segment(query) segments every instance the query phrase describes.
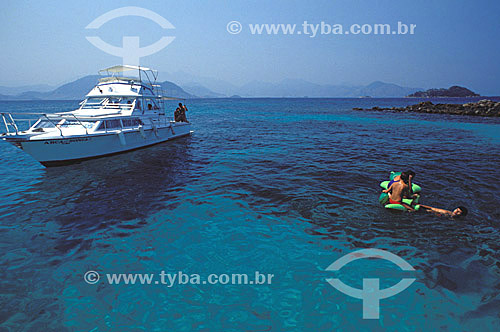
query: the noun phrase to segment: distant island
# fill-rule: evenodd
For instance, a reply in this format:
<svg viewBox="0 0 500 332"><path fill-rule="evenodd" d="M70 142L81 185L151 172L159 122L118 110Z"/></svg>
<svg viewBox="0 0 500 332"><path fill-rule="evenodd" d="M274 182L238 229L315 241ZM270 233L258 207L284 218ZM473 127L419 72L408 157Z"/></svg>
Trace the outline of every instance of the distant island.
<svg viewBox="0 0 500 332"><path fill-rule="evenodd" d="M431 89L424 91L418 91L407 96L411 98L428 98L451 97L474 97L481 96L464 87L457 86L453 86L447 89L442 88L438 89Z"/></svg>

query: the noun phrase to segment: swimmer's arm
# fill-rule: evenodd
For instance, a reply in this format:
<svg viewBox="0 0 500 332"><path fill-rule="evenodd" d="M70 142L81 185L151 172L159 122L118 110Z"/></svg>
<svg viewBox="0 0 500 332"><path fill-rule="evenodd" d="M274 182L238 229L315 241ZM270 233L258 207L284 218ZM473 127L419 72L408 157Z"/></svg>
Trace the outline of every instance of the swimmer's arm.
<svg viewBox="0 0 500 332"><path fill-rule="evenodd" d="M386 193L387 193L391 191L393 186L394 186L394 183L392 183L391 186L381 192Z"/></svg>
<svg viewBox="0 0 500 332"><path fill-rule="evenodd" d="M421 208L423 208L427 210L431 210L432 208L432 207L421 204L419 204Z"/></svg>
<svg viewBox="0 0 500 332"><path fill-rule="evenodd" d="M409 196L412 196L413 195L412 186L412 177L410 174L409 179L408 183L409 182L408 186Z"/></svg>
<svg viewBox="0 0 500 332"><path fill-rule="evenodd" d="M420 204L420 207L424 208L428 212L433 212L440 215L451 215L451 211L446 210L438 208L435 208L433 207Z"/></svg>

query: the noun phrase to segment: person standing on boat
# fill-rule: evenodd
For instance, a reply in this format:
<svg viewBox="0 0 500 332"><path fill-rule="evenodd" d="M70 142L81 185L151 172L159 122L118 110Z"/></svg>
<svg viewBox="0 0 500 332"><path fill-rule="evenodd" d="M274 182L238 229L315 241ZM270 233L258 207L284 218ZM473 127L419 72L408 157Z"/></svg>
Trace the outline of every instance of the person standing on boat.
<svg viewBox="0 0 500 332"><path fill-rule="evenodd" d="M179 103L180 113L180 121L183 122L188 122L186 114L187 109L188 110L186 106L181 103Z"/></svg>
<svg viewBox="0 0 500 332"><path fill-rule="evenodd" d="M181 107L179 106L179 108L178 106L174 112L174 118L175 122L180 122L181 120ZM180 105L182 104L178 104Z"/></svg>

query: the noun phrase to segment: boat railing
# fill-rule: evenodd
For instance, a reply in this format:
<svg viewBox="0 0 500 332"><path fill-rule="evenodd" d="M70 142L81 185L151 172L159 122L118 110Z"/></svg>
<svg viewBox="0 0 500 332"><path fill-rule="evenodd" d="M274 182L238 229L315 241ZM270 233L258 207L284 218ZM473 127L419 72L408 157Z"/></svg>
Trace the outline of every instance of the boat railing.
<svg viewBox="0 0 500 332"><path fill-rule="evenodd" d="M135 106L135 100L134 103L129 104L111 103L101 104L103 103L86 103L82 105L81 109L94 109L92 110L99 109L107 110L128 111L133 110Z"/></svg>
<svg viewBox="0 0 500 332"><path fill-rule="evenodd" d="M7 113L1 112L3 113L0 113L2 117L2 120L6 129L6 133L10 133L10 129L8 128L12 127L16 133L17 135L19 130L17 124L13 118L11 113Z"/></svg>
<svg viewBox="0 0 500 332"><path fill-rule="evenodd" d="M83 125L83 124L77 116L76 118L76 115L72 113L71 114L78 123L84 128L87 135L88 135L88 131L87 127ZM61 130L60 128L61 127L57 127L60 129L58 130ZM62 134L62 130L61 132L61 136Z"/></svg>
<svg viewBox="0 0 500 332"><path fill-rule="evenodd" d="M155 94L160 109L163 110L164 114L167 115L168 113L167 108L166 110L167 104L164 102L166 101L179 100L183 100L183 98L172 97L166 96L166 92L165 91L160 84L152 84L154 94Z"/></svg>
<svg viewBox="0 0 500 332"><path fill-rule="evenodd" d="M63 132L61 126L59 122L64 119L74 119L78 124L82 126L88 135L88 128L84 125L79 117L72 113L59 114L55 113L48 113L14 112L0 112L4 126L5 126L6 134L16 133L16 135L19 135L19 132L26 130L32 127L32 123L34 123L41 118L46 120L50 122L53 126L59 130L61 136L64 137ZM18 118L14 119L13 115L37 116L37 118L31 118L27 119L23 118ZM19 125L17 122L28 123L28 127Z"/></svg>
<svg viewBox="0 0 500 332"><path fill-rule="evenodd" d="M4 126L5 126L6 134L11 134L15 133L17 135L31 128L34 123L41 119L48 121L56 128L57 128L61 136L64 137L63 130L63 123L59 122L64 119L69 120L75 120L79 125L83 127L88 136L88 128L82 123L90 119L95 120L88 116L80 117L71 112L65 113L54 113L20 112L0 112ZM160 126L172 128L173 119L165 114L158 114L158 118L150 118L150 125L153 127ZM35 118L14 118L13 115L30 116L38 116ZM105 130L108 132L108 128L106 128L106 121L104 121ZM105 120L111 120L116 117L110 117ZM28 123L28 126L19 124L22 123ZM123 130L123 126L122 124L120 129ZM115 118L119 118L119 116Z"/></svg>

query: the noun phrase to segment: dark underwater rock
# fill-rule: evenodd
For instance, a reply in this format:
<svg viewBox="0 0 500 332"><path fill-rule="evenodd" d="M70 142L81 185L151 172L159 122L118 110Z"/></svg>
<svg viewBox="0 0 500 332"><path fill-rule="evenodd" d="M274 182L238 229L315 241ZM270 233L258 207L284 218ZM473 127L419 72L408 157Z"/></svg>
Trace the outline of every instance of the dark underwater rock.
<svg viewBox="0 0 500 332"><path fill-rule="evenodd" d="M383 111L406 112L433 113L441 114L464 115L492 117L500 117L500 103L485 99L474 103L473 102L464 104L434 104L430 101L421 102L417 104L404 107L387 107L387 108L375 106L368 110ZM352 110L367 110L357 107Z"/></svg>

